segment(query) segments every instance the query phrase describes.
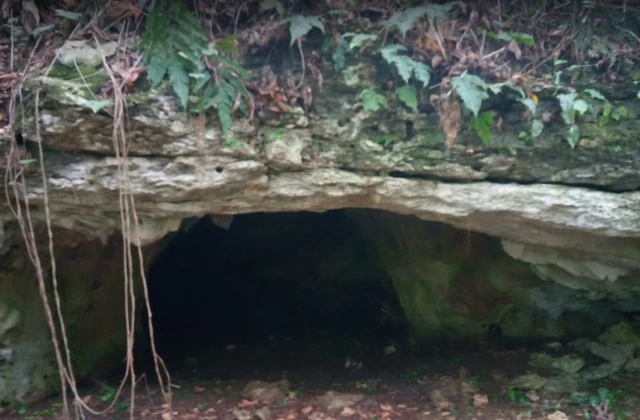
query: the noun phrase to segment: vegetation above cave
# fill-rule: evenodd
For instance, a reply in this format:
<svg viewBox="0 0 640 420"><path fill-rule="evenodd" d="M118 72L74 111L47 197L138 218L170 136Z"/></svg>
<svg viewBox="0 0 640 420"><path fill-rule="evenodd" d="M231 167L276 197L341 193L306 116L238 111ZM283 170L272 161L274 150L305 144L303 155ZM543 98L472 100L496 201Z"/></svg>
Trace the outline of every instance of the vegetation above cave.
<svg viewBox="0 0 640 420"><path fill-rule="evenodd" d="M83 105L98 113L111 109L115 82L128 98L153 88L172 93L198 126L204 126L206 117L214 116L229 144L239 144L232 131L233 118L266 121L293 114L315 112L316 99L338 78L354 88L354 101L366 112L379 113L392 106L410 113L436 113L449 149L465 124L486 145L492 141L492 131L504 129L503 109L518 106L527 124L519 133L523 141L535 142L552 120L566 125L563 136L573 149L581 138L579 120L588 116L605 128L633 115L620 100L640 99L640 48L640 5L634 1L540 1L495 3L342 1L312 2L297 0L258 0L243 2L111 1L100 7L89 1L51 1L31 6L31 2L8 1L0 12L9 22L0 29L11 44L2 44L3 62L9 63L0 82L0 93L7 103L16 103L20 86L32 76L53 75L77 80L86 91ZM85 47L82 40L94 50L93 63L85 63L77 51ZM364 72L371 81L366 87L354 81ZM4 121L15 120L10 109L2 109ZM554 108L537 106L542 99L552 99ZM107 64L110 79L104 75L103 64ZM93 41L102 43L97 50Z"/></svg>

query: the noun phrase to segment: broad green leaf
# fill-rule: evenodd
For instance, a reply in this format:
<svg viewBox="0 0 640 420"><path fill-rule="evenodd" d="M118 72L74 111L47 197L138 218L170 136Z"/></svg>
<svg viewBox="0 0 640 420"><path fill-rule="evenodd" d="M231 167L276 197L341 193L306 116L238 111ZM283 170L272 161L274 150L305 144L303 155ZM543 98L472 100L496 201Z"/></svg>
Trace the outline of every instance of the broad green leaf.
<svg viewBox="0 0 640 420"><path fill-rule="evenodd" d="M404 46L397 44L390 44L380 50L380 53L387 62L395 65L401 78L408 84L412 76L422 83L424 87L428 86L430 80L431 74L430 68L426 64L413 60L410 56L398 54L401 52L405 52L408 50Z"/></svg>
<svg viewBox="0 0 640 420"><path fill-rule="evenodd" d="M603 94L598 91L597 90L592 88L589 88L584 90L584 92L591 96L594 99L602 100L603 101L607 101Z"/></svg>
<svg viewBox="0 0 640 420"><path fill-rule="evenodd" d="M554 71L553 82L556 85L560 85L561 81L562 71L556 71L555 73Z"/></svg>
<svg viewBox="0 0 640 420"><path fill-rule="evenodd" d="M70 12L63 9L56 9L55 12L56 15L70 20L74 20L74 21L78 20L82 17L81 13L74 12Z"/></svg>
<svg viewBox="0 0 640 420"><path fill-rule="evenodd" d="M111 104L111 101L107 99L104 99L100 100L88 100L84 101L84 105L88 108L92 110L93 113L96 113L105 107Z"/></svg>
<svg viewBox="0 0 640 420"><path fill-rule="evenodd" d="M414 76L418 81L422 82L423 87L427 87L430 81L431 75L430 67L423 63L411 60L414 62Z"/></svg>
<svg viewBox="0 0 640 420"><path fill-rule="evenodd" d="M567 140L570 145L572 149L576 146L580 138L580 132L578 126L574 124L573 124L569 127L567 135Z"/></svg>
<svg viewBox="0 0 640 420"><path fill-rule="evenodd" d="M482 105L482 101L490 96L486 93L487 85L481 78L475 75L465 74L464 75L451 78L451 86L461 98L465 107L477 117Z"/></svg>
<svg viewBox="0 0 640 420"><path fill-rule="evenodd" d="M613 105L610 103L608 102L604 104L603 109L603 116L607 117L610 116L611 113L613 109Z"/></svg>
<svg viewBox="0 0 640 420"><path fill-rule="evenodd" d="M576 99L573 103L573 107L578 114L581 115L585 113L589 109L589 105L584 100L580 99Z"/></svg>
<svg viewBox="0 0 640 420"><path fill-rule="evenodd" d="M558 100L562 111L561 114L566 124L573 124L575 117L574 101L576 100L577 94L574 92L567 94L559 94L555 96Z"/></svg>
<svg viewBox="0 0 640 420"><path fill-rule="evenodd" d="M618 121L622 118L627 116L628 115L628 111L626 107L622 106L621 106L619 107L618 107L612 112L611 117Z"/></svg>
<svg viewBox="0 0 640 420"><path fill-rule="evenodd" d="M398 87L395 92L399 99L406 105L414 111L417 111L418 101L417 93L417 89L412 85L403 85L405 86Z"/></svg>
<svg viewBox="0 0 640 420"><path fill-rule="evenodd" d="M524 98L522 99L517 100L528 108L527 109L531 112L531 113L535 115L536 111L536 105L534 101L530 98Z"/></svg>
<svg viewBox="0 0 640 420"><path fill-rule="evenodd" d="M640 90L637 94L638 99L640 99Z"/></svg>
<svg viewBox="0 0 640 420"><path fill-rule="evenodd" d="M488 111L484 111L477 116L473 116L471 122L473 128L476 133L485 145L489 145L491 141L491 136L490 129L494 122L494 118L492 113Z"/></svg>
<svg viewBox="0 0 640 420"><path fill-rule="evenodd" d="M26 159L24 160L20 160L19 163L23 165L27 165L36 162L36 159Z"/></svg>
<svg viewBox="0 0 640 420"><path fill-rule="evenodd" d="M369 89L366 89L361 92L360 97L363 104L363 108L367 111L371 111L375 112L380 110L382 107L387 108L387 99L383 95L379 94L374 91Z"/></svg>
<svg viewBox="0 0 640 420"><path fill-rule="evenodd" d="M544 128L544 124L541 120L537 119L533 119L531 125L531 136L535 138L539 137L541 134Z"/></svg>
<svg viewBox="0 0 640 420"><path fill-rule="evenodd" d="M311 30L315 27L319 29L324 33L325 31L324 25L318 17L314 16L308 16L296 15L291 19L290 26L290 30L291 38L290 47L301 37L307 34Z"/></svg>
<svg viewBox="0 0 640 420"><path fill-rule="evenodd" d="M555 66L559 66L567 63L568 61L564 59L557 59L559 60L555 60L553 65Z"/></svg>

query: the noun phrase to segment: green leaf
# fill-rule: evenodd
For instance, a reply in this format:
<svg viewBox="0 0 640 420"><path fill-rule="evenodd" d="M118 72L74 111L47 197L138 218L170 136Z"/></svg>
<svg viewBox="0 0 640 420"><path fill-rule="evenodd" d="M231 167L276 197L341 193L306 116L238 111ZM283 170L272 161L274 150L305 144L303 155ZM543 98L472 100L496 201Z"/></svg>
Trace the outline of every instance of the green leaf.
<svg viewBox="0 0 640 420"><path fill-rule="evenodd" d="M226 53L235 53L238 51L236 43L234 41L240 37L236 34L232 34L224 38L217 43L217 44L221 51L225 52Z"/></svg>
<svg viewBox="0 0 640 420"><path fill-rule="evenodd" d="M589 108L589 107L588 103L581 99L576 99L573 103L573 107L576 112L578 112L579 115L583 115Z"/></svg>
<svg viewBox="0 0 640 420"><path fill-rule="evenodd" d="M589 88L584 91L586 93L594 99L596 99L601 100L606 102L607 101L603 94L598 91L597 90L592 88Z"/></svg>
<svg viewBox="0 0 640 420"><path fill-rule="evenodd" d="M619 106L612 112L611 117L618 121L622 118L626 117L628 115L628 111L626 107L622 106Z"/></svg>
<svg viewBox="0 0 640 420"><path fill-rule="evenodd" d="M478 116L483 100L488 98L489 96L486 90L488 86L481 78L475 75L465 74L464 75L451 78L451 85L453 89L461 98L466 109L472 112L474 116Z"/></svg>
<svg viewBox="0 0 640 420"><path fill-rule="evenodd" d="M426 64L413 60L410 56L399 54L402 52L406 52L408 50L404 46L397 44L391 44L379 50L382 56L389 64L395 65L401 78L408 84L412 76L422 83L423 87L427 87L430 81L431 73L430 69Z"/></svg>
<svg viewBox="0 0 640 420"><path fill-rule="evenodd" d="M539 137L541 135L544 128L544 124L541 120L537 119L533 119L531 125L531 136L535 138Z"/></svg>
<svg viewBox="0 0 640 420"><path fill-rule="evenodd" d="M604 104L603 109L603 116L607 117L610 116L611 113L613 109L613 105L610 103L608 102Z"/></svg>
<svg viewBox="0 0 640 420"><path fill-rule="evenodd" d="M537 109L535 102L530 98L524 98L517 100L528 108L527 109L531 112L531 113L535 115L536 111L536 107Z"/></svg>
<svg viewBox="0 0 640 420"><path fill-rule="evenodd" d="M577 125L573 124L569 127L567 134L567 140L572 149L576 146L580 138L580 133L579 128Z"/></svg>
<svg viewBox="0 0 640 420"><path fill-rule="evenodd" d="M639 100L640 98L640 91L638 91L637 96Z"/></svg>
<svg viewBox="0 0 640 420"><path fill-rule="evenodd" d="M527 46L531 46L534 45L534 40L533 36L529 35L530 34L522 33L510 32L509 34L513 40L514 40Z"/></svg>
<svg viewBox="0 0 640 420"><path fill-rule="evenodd" d="M104 99L100 100L88 100L84 101L84 105L90 109L91 109L93 113L96 113L105 107L111 104L111 101L107 99Z"/></svg>
<svg viewBox="0 0 640 420"><path fill-rule="evenodd" d="M147 73L149 81L152 87L157 86L163 79L167 71L167 66L165 60L160 55L151 57L148 68Z"/></svg>
<svg viewBox="0 0 640 420"><path fill-rule="evenodd" d="M383 95L379 94L374 91L369 89L364 89L359 96L362 101L363 107L366 111L371 111L375 112L387 107L387 99Z"/></svg>
<svg viewBox="0 0 640 420"><path fill-rule="evenodd" d="M35 28L32 33L31 35L36 38L43 33L55 27L55 25L51 24L49 25L47 25Z"/></svg>
<svg viewBox="0 0 640 420"><path fill-rule="evenodd" d="M560 94L556 95L561 107L561 114L566 124L570 125L574 123L575 117L574 101L576 100L577 94L574 92L567 94Z"/></svg>
<svg viewBox="0 0 640 420"><path fill-rule="evenodd" d="M301 37L307 34L313 27L320 29L324 34L325 30L324 25L318 17L314 16L310 16L308 17L300 15L296 15L291 19L290 26L290 30L291 38L290 47Z"/></svg>
<svg viewBox="0 0 640 420"><path fill-rule="evenodd" d="M56 9L55 12L56 15L67 19L75 21L80 19L83 15L80 13L74 12L70 12L63 9Z"/></svg>
<svg viewBox="0 0 640 420"><path fill-rule="evenodd" d="M405 86L398 87L395 91L396 94L401 101L415 112L417 110L418 102L417 93L417 89L412 85L403 85Z"/></svg>
<svg viewBox="0 0 640 420"><path fill-rule="evenodd" d="M471 123L474 130L485 145L489 145L491 141L491 134L490 129L494 122L494 117L492 113L488 111L484 111L477 116L472 116Z"/></svg>
<svg viewBox="0 0 640 420"><path fill-rule="evenodd" d="M174 91L177 95L183 108L186 109L189 95L189 80L188 75L183 67L176 63L172 63L168 69L169 77Z"/></svg>
<svg viewBox="0 0 640 420"><path fill-rule="evenodd" d="M417 21L426 15L430 23L434 25L447 18L453 6L457 4L457 2L449 2L451 3L439 4L430 4L416 7L412 7L403 11L395 13L385 24L385 28L388 30L397 29L401 32L403 38L405 38L406 34Z"/></svg>
<svg viewBox="0 0 640 420"><path fill-rule="evenodd" d="M241 140L234 137L230 137L232 138L228 138L226 142L228 147L234 150L241 149L245 146L245 143Z"/></svg>

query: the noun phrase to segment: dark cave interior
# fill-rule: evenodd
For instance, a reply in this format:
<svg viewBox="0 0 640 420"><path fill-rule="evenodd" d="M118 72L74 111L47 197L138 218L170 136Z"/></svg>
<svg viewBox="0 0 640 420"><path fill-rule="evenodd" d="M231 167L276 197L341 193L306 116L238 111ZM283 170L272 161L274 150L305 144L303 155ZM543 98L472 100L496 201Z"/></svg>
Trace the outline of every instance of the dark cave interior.
<svg viewBox="0 0 640 420"><path fill-rule="evenodd" d="M169 366L181 366L199 360L217 350L229 353L230 346L254 349L272 345L279 340L299 343L331 343L331 348L346 343L367 347L361 343L376 341L381 346L407 338L405 323L395 292L385 272L376 265L376 257L366 240L341 210L322 213L258 213L235 216L228 229L217 226L209 216L195 220L169 238L150 266L148 279L155 339L159 353L166 359ZM273 356L291 360L291 356Z"/></svg>

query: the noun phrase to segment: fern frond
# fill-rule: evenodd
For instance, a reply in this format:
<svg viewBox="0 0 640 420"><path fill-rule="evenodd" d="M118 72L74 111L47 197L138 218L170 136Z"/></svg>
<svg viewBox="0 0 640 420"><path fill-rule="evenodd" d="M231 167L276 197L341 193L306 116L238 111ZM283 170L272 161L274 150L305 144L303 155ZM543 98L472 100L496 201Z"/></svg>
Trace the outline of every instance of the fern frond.
<svg viewBox="0 0 640 420"><path fill-rule="evenodd" d="M152 87L157 85L167 77L173 90L179 99L181 106L190 113L202 113L216 107L221 127L225 137L230 133L234 103L239 95L243 100L239 105L241 111L248 113L247 104L251 104L251 96L244 84L244 80L250 80L250 73L237 63L222 54L220 49L212 45L196 16L187 7L184 1L177 0L159 0L148 17L140 45L145 54L148 67L148 78ZM190 97L196 98L190 102Z"/></svg>
<svg viewBox="0 0 640 420"><path fill-rule="evenodd" d="M168 67L168 72L170 81L175 92L178 96L183 107L186 109L189 95L189 78L187 73L184 67L177 61L172 61Z"/></svg>

